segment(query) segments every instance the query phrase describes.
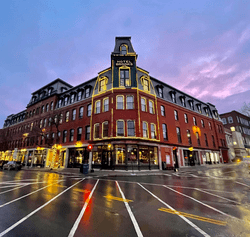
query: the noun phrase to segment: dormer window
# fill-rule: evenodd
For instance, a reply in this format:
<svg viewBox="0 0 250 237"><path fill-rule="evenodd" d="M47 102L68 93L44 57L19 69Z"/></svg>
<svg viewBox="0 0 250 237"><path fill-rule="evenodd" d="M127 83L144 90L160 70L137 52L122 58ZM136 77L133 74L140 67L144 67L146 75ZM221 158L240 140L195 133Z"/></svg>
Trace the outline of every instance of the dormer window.
<svg viewBox="0 0 250 237"><path fill-rule="evenodd" d="M197 109L199 113L202 113L201 109L201 105L199 104L195 105L197 106Z"/></svg>
<svg viewBox="0 0 250 237"><path fill-rule="evenodd" d="M162 87L158 87L158 91L160 99L161 98L163 98L163 91Z"/></svg>
<svg viewBox="0 0 250 237"><path fill-rule="evenodd" d="M206 115L209 116L208 108L206 106L204 109Z"/></svg>
<svg viewBox="0 0 250 237"><path fill-rule="evenodd" d="M171 91L170 93L172 102L175 103L176 103L176 95L174 91Z"/></svg>
<svg viewBox="0 0 250 237"><path fill-rule="evenodd" d="M106 77L104 77L100 79L99 82L99 92L105 91L106 89L106 85L108 81L108 78Z"/></svg>
<svg viewBox="0 0 250 237"><path fill-rule="evenodd" d="M120 50L122 55L126 55L127 53L127 47L124 45L122 45L120 49L122 50Z"/></svg>
<svg viewBox="0 0 250 237"><path fill-rule="evenodd" d="M68 103L68 97L65 97L64 100L64 105L67 105Z"/></svg>
<svg viewBox="0 0 250 237"><path fill-rule="evenodd" d="M90 88L86 88L85 93L85 98L89 97L90 95Z"/></svg>
<svg viewBox="0 0 250 237"><path fill-rule="evenodd" d="M217 119L218 118L218 114L217 110L213 110L214 115Z"/></svg>
<svg viewBox="0 0 250 237"><path fill-rule="evenodd" d="M186 107L185 97L183 96L180 97L180 98L182 106L185 107Z"/></svg>
<svg viewBox="0 0 250 237"><path fill-rule="evenodd" d="M48 91L48 95L51 95L52 91L52 89L51 87Z"/></svg>
<svg viewBox="0 0 250 237"><path fill-rule="evenodd" d="M148 79L144 79L143 82L143 87L145 91L149 91L149 83Z"/></svg>
<svg viewBox="0 0 250 237"><path fill-rule="evenodd" d="M73 103L75 98L75 95L73 93L71 96L71 103Z"/></svg>
<svg viewBox="0 0 250 237"><path fill-rule="evenodd" d="M79 91L77 97L78 95L78 101L81 100L82 96L82 91Z"/></svg>
<svg viewBox="0 0 250 237"><path fill-rule="evenodd" d="M194 110L194 105L192 100L189 100L189 104L191 109Z"/></svg>

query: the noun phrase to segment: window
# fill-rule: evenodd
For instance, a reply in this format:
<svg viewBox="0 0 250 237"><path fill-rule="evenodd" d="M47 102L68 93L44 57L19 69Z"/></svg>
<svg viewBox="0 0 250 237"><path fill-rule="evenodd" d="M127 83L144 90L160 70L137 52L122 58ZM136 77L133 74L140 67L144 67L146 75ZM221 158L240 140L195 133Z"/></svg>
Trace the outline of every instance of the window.
<svg viewBox="0 0 250 237"><path fill-rule="evenodd" d="M212 130L212 126L210 122L208 123L209 125L209 129Z"/></svg>
<svg viewBox="0 0 250 237"><path fill-rule="evenodd" d="M48 91L48 95L51 95L52 89L51 87Z"/></svg>
<svg viewBox="0 0 250 237"><path fill-rule="evenodd" d="M48 121L48 126L51 126L52 118L50 117Z"/></svg>
<svg viewBox="0 0 250 237"><path fill-rule="evenodd" d="M165 116L165 108L162 104L161 106L161 115L164 116Z"/></svg>
<svg viewBox="0 0 250 237"><path fill-rule="evenodd" d="M106 84L107 78L103 77L105 78L102 78L99 82L99 92L105 91L106 89Z"/></svg>
<svg viewBox="0 0 250 237"><path fill-rule="evenodd" d="M116 97L117 99L117 109L123 109L124 107L124 102L123 98L125 97L121 96L118 96Z"/></svg>
<svg viewBox="0 0 250 237"><path fill-rule="evenodd" d="M59 116L59 122L61 125L63 120L63 116L62 112Z"/></svg>
<svg viewBox="0 0 250 237"><path fill-rule="evenodd" d="M204 120L201 120L201 126L204 128L205 127Z"/></svg>
<svg viewBox="0 0 250 237"><path fill-rule="evenodd" d="M65 122L69 122L69 111L67 111L66 114L65 118Z"/></svg>
<svg viewBox="0 0 250 237"><path fill-rule="evenodd" d="M127 122L127 132L128 136L135 136L135 122L130 120L128 121Z"/></svg>
<svg viewBox="0 0 250 237"><path fill-rule="evenodd" d="M49 110L49 104L46 104L46 112L50 111Z"/></svg>
<svg viewBox="0 0 250 237"><path fill-rule="evenodd" d="M141 110L145 112L146 112L146 99L145 98L141 98Z"/></svg>
<svg viewBox="0 0 250 237"><path fill-rule="evenodd" d="M61 134L60 130L59 132L58 130L57 137L60 138Z"/></svg>
<svg viewBox="0 0 250 237"><path fill-rule="evenodd" d="M152 114L154 114L154 102L150 100L149 103L149 112Z"/></svg>
<svg viewBox="0 0 250 237"><path fill-rule="evenodd" d="M214 147L216 147L215 142L214 136L212 135L213 148Z"/></svg>
<svg viewBox="0 0 250 237"><path fill-rule="evenodd" d="M75 95L73 93L71 96L71 101L69 102L74 103L75 97Z"/></svg>
<svg viewBox="0 0 250 237"><path fill-rule="evenodd" d="M162 124L163 138L164 140L168 140L167 127L167 125L166 124Z"/></svg>
<svg viewBox="0 0 250 237"><path fill-rule="evenodd" d="M30 127L30 131L32 131L33 127L33 123L31 123Z"/></svg>
<svg viewBox="0 0 250 237"><path fill-rule="evenodd" d="M204 109L206 115L209 116L208 108L206 106Z"/></svg>
<svg viewBox="0 0 250 237"><path fill-rule="evenodd" d="M77 130L77 141L81 141L82 131L82 127L79 127Z"/></svg>
<svg viewBox="0 0 250 237"><path fill-rule="evenodd" d="M117 123L117 136L124 136L124 121L120 120L118 120Z"/></svg>
<svg viewBox="0 0 250 237"><path fill-rule="evenodd" d="M94 138L100 138L100 134L99 136L100 132L99 134L100 130L99 132L100 124L98 123L94 125Z"/></svg>
<svg viewBox="0 0 250 237"><path fill-rule="evenodd" d="M176 97L175 92L171 92L171 96L172 102L176 103Z"/></svg>
<svg viewBox="0 0 250 237"><path fill-rule="evenodd" d="M161 98L163 98L163 89L160 87L158 87L158 91L160 99Z"/></svg>
<svg viewBox="0 0 250 237"><path fill-rule="evenodd" d="M44 113L44 104L41 108L41 113ZM34 112L33 114L35 114Z"/></svg>
<svg viewBox="0 0 250 237"><path fill-rule="evenodd" d="M148 138L148 126L147 122L143 122L143 137Z"/></svg>
<svg viewBox="0 0 250 237"><path fill-rule="evenodd" d="M73 109L72 112L72 120L75 120L76 118L76 109Z"/></svg>
<svg viewBox="0 0 250 237"><path fill-rule="evenodd" d="M121 54L123 55L127 54L127 49L125 45L122 45L121 48Z"/></svg>
<svg viewBox="0 0 250 237"><path fill-rule="evenodd" d="M156 129L155 124L152 124L151 122L151 137L152 139L156 139Z"/></svg>
<svg viewBox="0 0 250 237"><path fill-rule="evenodd" d="M190 130L187 130L187 134L189 145L192 145L191 134L190 135Z"/></svg>
<svg viewBox="0 0 250 237"><path fill-rule="evenodd" d="M178 127L176 127L176 129L178 141L180 144L182 142L180 128Z"/></svg>
<svg viewBox="0 0 250 237"><path fill-rule="evenodd" d="M58 103L58 107L59 109L62 105L62 100L60 99Z"/></svg>
<svg viewBox="0 0 250 237"><path fill-rule="evenodd" d="M187 114L184 114L184 117L185 123L188 123L188 118Z"/></svg>
<svg viewBox="0 0 250 237"><path fill-rule="evenodd" d="M87 107L87 116L91 116L91 112L92 108L91 109L92 105L90 103Z"/></svg>
<svg viewBox="0 0 250 237"><path fill-rule="evenodd" d="M55 115L54 119L55 125L57 123L58 117L59 116Z"/></svg>
<svg viewBox="0 0 250 237"><path fill-rule="evenodd" d="M108 121L104 121L106 122L103 122L102 126L103 130L103 137L108 137L109 125Z"/></svg>
<svg viewBox="0 0 250 237"><path fill-rule="evenodd" d="M222 118L222 121L223 125L227 124L227 122L226 118Z"/></svg>
<svg viewBox="0 0 250 237"><path fill-rule="evenodd" d="M43 122L42 118L40 121L40 128L42 128Z"/></svg>
<svg viewBox="0 0 250 237"><path fill-rule="evenodd" d="M65 97L64 100L64 105L67 105L68 103L68 97Z"/></svg>
<svg viewBox="0 0 250 237"><path fill-rule="evenodd" d="M120 86L130 86L129 71L128 69L121 69L120 72Z"/></svg>
<svg viewBox="0 0 250 237"><path fill-rule="evenodd" d="M230 115L230 117L228 117L228 121L229 123L233 123L233 119Z"/></svg>
<svg viewBox="0 0 250 237"><path fill-rule="evenodd" d="M82 118L83 116L83 107L80 107L79 110L79 118Z"/></svg>
<svg viewBox="0 0 250 237"><path fill-rule="evenodd" d="M196 127L197 125L196 118L194 116L193 118L193 123Z"/></svg>
<svg viewBox="0 0 250 237"><path fill-rule="evenodd" d="M70 132L70 142L73 142L74 140L74 129L71 129Z"/></svg>
<svg viewBox="0 0 250 237"><path fill-rule="evenodd" d="M35 114L35 108L33 111L33 115L32 116L36 115ZM17 118L17 123L19 120L19 118Z"/></svg>
<svg viewBox="0 0 250 237"><path fill-rule="evenodd" d="M98 114L100 113L101 103L99 99L97 102L96 100L95 107L95 113Z"/></svg>
<svg viewBox="0 0 250 237"><path fill-rule="evenodd" d="M174 116L176 121L178 121L178 113L175 109L174 111Z"/></svg>
<svg viewBox="0 0 250 237"><path fill-rule="evenodd" d="M45 117L44 122L44 126L42 127L46 127L47 119Z"/></svg>
<svg viewBox="0 0 250 237"><path fill-rule="evenodd" d="M147 79L143 79L143 88L145 91L149 91L150 90L149 85L149 80Z"/></svg>
<svg viewBox="0 0 250 237"><path fill-rule="evenodd" d="M89 125L85 127L85 140L90 140L90 126Z"/></svg>
<svg viewBox="0 0 250 237"><path fill-rule="evenodd" d="M85 98L88 98L90 95L90 88L86 88L85 93Z"/></svg>
<svg viewBox="0 0 250 237"><path fill-rule="evenodd" d="M208 143L207 136L204 132L205 143L208 148Z"/></svg>
<svg viewBox="0 0 250 237"><path fill-rule="evenodd" d="M65 129L63 132L63 142L64 144L67 140L67 131Z"/></svg>
<svg viewBox="0 0 250 237"><path fill-rule="evenodd" d="M199 104L197 104L197 109L199 113L202 113L201 109L201 105Z"/></svg>
<svg viewBox="0 0 250 237"><path fill-rule="evenodd" d="M79 91L77 95L78 100L79 102L82 98L82 91Z"/></svg>
<svg viewBox="0 0 250 237"><path fill-rule="evenodd" d="M181 103L183 107L186 107L185 97L183 96L181 96L180 99L181 99Z"/></svg>
<svg viewBox="0 0 250 237"><path fill-rule="evenodd" d="M192 100L190 100L189 103L191 109L194 110L194 105Z"/></svg>
<svg viewBox="0 0 250 237"><path fill-rule="evenodd" d="M103 112L105 112L109 111L109 98L105 98L103 101Z"/></svg>
<svg viewBox="0 0 250 237"><path fill-rule="evenodd" d="M132 96L127 96L126 101L126 109L134 109L134 97Z"/></svg>
<svg viewBox="0 0 250 237"><path fill-rule="evenodd" d="M197 139L197 143L199 147L201 144L200 145L199 133L197 131L195 134Z"/></svg>

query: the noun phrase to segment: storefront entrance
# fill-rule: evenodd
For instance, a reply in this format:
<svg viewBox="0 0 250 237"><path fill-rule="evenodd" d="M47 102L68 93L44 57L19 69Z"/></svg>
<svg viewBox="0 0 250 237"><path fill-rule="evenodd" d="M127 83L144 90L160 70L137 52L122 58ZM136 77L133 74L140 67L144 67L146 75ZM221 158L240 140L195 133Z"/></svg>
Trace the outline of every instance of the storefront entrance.
<svg viewBox="0 0 250 237"><path fill-rule="evenodd" d="M80 168L81 164L86 163L88 163L89 155L89 151L84 147L80 148L71 148L69 149L69 153L68 168Z"/></svg>
<svg viewBox="0 0 250 237"><path fill-rule="evenodd" d="M183 150L184 154L185 166L191 166L200 165L199 154L198 156L198 151Z"/></svg>
<svg viewBox="0 0 250 237"><path fill-rule="evenodd" d="M112 153L111 151L103 151L102 154L102 168L105 169L112 169L113 166Z"/></svg>

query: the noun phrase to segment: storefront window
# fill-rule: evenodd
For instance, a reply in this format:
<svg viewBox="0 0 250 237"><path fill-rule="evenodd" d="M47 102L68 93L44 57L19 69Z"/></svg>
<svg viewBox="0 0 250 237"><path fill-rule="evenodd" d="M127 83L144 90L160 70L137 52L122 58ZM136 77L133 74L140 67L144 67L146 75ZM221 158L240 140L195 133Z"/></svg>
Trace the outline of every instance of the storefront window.
<svg viewBox="0 0 250 237"><path fill-rule="evenodd" d="M127 153L128 160L128 164L136 164L136 165L138 164L137 153L137 145L128 145L127 147L127 151L128 155Z"/></svg>
<svg viewBox="0 0 250 237"><path fill-rule="evenodd" d="M81 164L85 162L88 162L89 154L89 152L85 149L87 148L71 148L73 149L69 149L69 158L68 167L73 168L73 167L76 168L80 167Z"/></svg>
<svg viewBox="0 0 250 237"><path fill-rule="evenodd" d="M92 162L93 164L97 164L100 165L102 160L101 157L102 159L102 147L100 146L98 146L96 150L97 151L93 151L93 155Z"/></svg>
<svg viewBox="0 0 250 237"><path fill-rule="evenodd" d="M125 165L125 156L126 158L125 154L126 150L125 149L125 145L115 145L115 150L116 164L121 165Z"/></svg>

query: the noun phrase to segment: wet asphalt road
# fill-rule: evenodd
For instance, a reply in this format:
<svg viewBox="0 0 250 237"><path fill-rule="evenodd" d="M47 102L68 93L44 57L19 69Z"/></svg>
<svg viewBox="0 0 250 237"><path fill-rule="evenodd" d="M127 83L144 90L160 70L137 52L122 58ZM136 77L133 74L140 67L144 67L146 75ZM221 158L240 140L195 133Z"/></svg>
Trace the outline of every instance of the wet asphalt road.
<svg viewBox="0 0 250 237"><path fill-rule="evenodd" d="M225 167L221 168L189 172L182 172L157 176L117 177L85 177L81 174L71 175L62 175L46 172L20 171L0 171L0 236L61 236L143 236L236 236L250 236L250 181L249 168L241 166Z"/></svg>

